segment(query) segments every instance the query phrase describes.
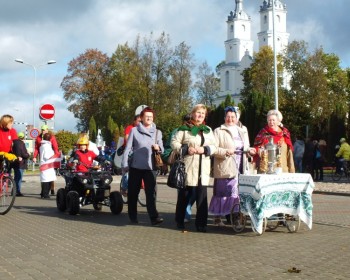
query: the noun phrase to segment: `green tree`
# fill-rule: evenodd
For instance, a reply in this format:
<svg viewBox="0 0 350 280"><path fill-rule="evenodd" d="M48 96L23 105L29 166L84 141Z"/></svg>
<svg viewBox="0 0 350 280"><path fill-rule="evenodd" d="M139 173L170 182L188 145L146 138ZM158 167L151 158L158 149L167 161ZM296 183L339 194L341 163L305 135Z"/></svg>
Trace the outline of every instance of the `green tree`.
<svg viewBox="0 0 350 280"><path fill-rule="evenodd" d="M71 152L75 145L78 139L78 134L63 130L59 130L55 135L58 145L60 152L61 150L64 155L69 155L69 152Z"/></svg>
<svg viewBox="0 0 350 280"><path fill-rule="evenodd" d="M94 118L93 115L90 119L89 124L89 139L94 142L96 140L97 134L97 126Z"/></svg>
<svg viewBox="0 0 350 280"><path fill-rule="evenodd" d="M215 98L217 97L217 93L220 89L220 85L219 80L215 75L211 68L207 63L206 61L199 66L198 71L196 75L197 76L197 80L195 84L195 88L197 92L198 103L202 103L210 107L213 107Z"/></svg>
<svg viewBox="0 0 350 280"><path fill-rule="evenodd" d="M244 87L241 92L242 96L242 108L244 108L244 113L241 118L242 121L250 133L251 141L252 142L255 136L262 127L266 125L266 113L275 107L274 100L274 65L273 52L270 47L266 46L261 48L259 52L255 54L255 58L250 67L244 70L242 74L243 76ZM281 63L278 63L278 89L280 93L282 90L282 74L283 68ZM279 57L278 62L282 59ZM281 102L284 101L282 97Z"/></svg>
<svg viewBox="0 0 350 280"><path fill-rule="evenodd" d="M106 79L108 72L109 57L96 49L89 49L68 63L68 74L63 79L61 86L64 92L64 99L69 103L68 110L71 111L78 120L77 128L81 131L87 131L89 121L92 116L96 116L96 121L98 126L102 126L103 122L102 117L103 108L99 106L106 97L108 93Z"/></svg>

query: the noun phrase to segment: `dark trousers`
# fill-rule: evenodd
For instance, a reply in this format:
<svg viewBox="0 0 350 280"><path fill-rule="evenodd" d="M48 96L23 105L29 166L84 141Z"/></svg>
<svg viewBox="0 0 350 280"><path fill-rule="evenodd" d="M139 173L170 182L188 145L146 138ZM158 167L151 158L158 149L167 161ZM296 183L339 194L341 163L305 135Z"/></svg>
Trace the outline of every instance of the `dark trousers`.
<svg viewBox="0 0 350 280"><path fill-rule="evenodd" d="M316 180L323 180L323 160L321 159L315 159L314 162L313 169L314 167L313 174L313 178Z"/></svg>
<svg viewBox="0 0 350 280"><path fill-rule="evenodd" d="M41 185L41 192L40 196L45 198L50 197L50 194L51 182L42 182Z"/></svg>
<svg viewBox="0 0 350 280"><path fill-rule="evenodd" d="M137 220L137 201L143 179L144 184L146 197L147 211L151 220L152 221L156 219L159 215L156 209L156 171L150 170L145 170L130 168L129 172L128 189L128 213L130 220Z"/></svg>
<svg viewBox="0 0 350 280"><path fill-rule="evenodd" d="M196 203L197 210L195 224L198 227L203 227L207 226L208 211L207 190L207 186L198 185L198 187L187 187L186 189L178 191L178 195L176 208L175 219L177 224L182 225L184 224L184 220L187 206L192 193L195 191Z"/></svg>

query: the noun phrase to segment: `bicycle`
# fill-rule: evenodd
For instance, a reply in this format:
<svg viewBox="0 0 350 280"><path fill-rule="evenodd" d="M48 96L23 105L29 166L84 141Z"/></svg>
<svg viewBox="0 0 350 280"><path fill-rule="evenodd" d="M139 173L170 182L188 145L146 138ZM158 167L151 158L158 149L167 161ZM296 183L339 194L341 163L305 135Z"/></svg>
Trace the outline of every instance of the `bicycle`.
<svg viewBox="0 0 350 280"><path fill-rule="evenodd" d="M345 161L339 171L338 173L337 170L337 164L334 164L334 165L331 176L333 181L338 181L343 177L347 178L350 182L350 170L349 170L347 161Z"/></svg>
<svg viewBox="0 0 350 280"><path fill-rule="evenodd" d="M14 204L16 196L16 185L14 180L8 172L8 161L15 160L16 156L12 154L1 152L0 155L0 215L4 215L9 212Z"/></svg>
<svg viewBox="0 0 350 280"><path fill-rule="evenodd" d="M128 173L124 173L126 174L123 174L120 182L120 193L122 194L122 198L125 205L126 204L128 203L127 193L128 185ZM144 183L142 182L138 198L138 202L142 207L146 207L146 196L144 187Z"/></svg>

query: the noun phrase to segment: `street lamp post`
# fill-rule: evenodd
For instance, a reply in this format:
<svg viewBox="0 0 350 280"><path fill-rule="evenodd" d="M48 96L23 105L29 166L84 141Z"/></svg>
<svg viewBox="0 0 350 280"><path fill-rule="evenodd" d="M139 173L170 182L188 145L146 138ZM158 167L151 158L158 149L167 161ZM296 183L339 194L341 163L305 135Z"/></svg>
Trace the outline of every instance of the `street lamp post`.
<svg viewBox="0 0 350 280"><path fill-rule="evenodd" d="M33 68L34 72L34 85L33 102L33 128L35 128L35 99L36 95L37 79L37 69L38 67L53 64L57 63L56 62L55 60L50 60L45 63L46 64L33 65L25 62L21 59L15 59L15 63L16 62L27 65Z"/></svg>
<svg viewBox="0 0 350 280"><path fill-rule="evenodd" d="M275 0L272 0L272 12L273 30L273 48L274 66L274 87L275 105L275 109L278 110L278 84L277 67L277 63L276 44L276 28L275 23Z"/></svg>

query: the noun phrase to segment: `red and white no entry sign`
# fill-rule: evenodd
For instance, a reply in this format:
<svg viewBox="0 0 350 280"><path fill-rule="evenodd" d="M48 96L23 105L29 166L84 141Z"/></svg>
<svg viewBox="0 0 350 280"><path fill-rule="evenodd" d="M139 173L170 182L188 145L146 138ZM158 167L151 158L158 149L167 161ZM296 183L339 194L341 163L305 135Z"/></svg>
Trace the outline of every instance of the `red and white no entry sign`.
<svg viewBox="0 0 350 280"><path fill-rule="evenodd" d="M53 105L51 104L45 104L40 107L39 114L42 119L49 120L53 118L55 114L55 109Z"/></svg>

